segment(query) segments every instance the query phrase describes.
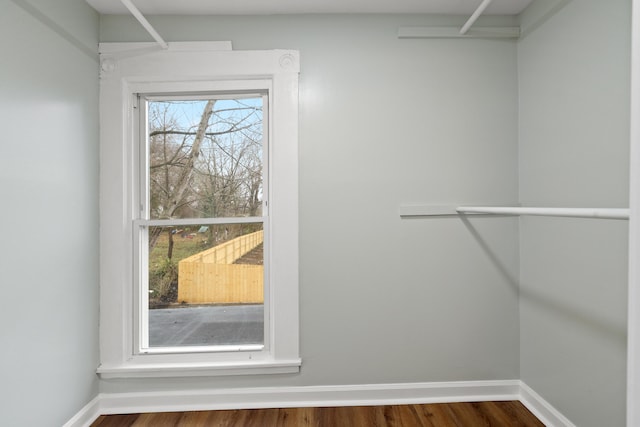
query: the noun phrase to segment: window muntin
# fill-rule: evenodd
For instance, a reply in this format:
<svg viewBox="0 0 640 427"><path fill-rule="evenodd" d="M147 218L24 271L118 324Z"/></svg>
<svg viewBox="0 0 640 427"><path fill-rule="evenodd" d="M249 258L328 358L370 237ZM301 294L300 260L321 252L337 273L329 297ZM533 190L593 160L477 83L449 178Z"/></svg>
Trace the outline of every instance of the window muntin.
<svg viewBox="0 0 640 427"><path fill-rule="evenodd" d="M264 307L265 273L265 220L267 195L264 174L268 150L266 132L268 94L219 93L202 95L141 95L138 103L141 111L139 171L140 218L135 221L139 236L139 308L138 347L140 353L211 351L255 351L264 349L265 328L269 326Z"/></svg>

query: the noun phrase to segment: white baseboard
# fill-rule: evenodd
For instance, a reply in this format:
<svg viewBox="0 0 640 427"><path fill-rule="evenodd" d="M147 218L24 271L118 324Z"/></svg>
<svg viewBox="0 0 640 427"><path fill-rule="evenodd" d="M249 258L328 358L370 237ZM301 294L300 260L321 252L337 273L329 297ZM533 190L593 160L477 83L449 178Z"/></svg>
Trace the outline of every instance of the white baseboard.
<svg viewBox="0 0 640 427"><path fill-rule="evenodd" d="M356 385L246 388L233 389L126 393L100 393L63 427L87 427L100 415L155 412L298 407L355 406L417 404L483 401L519 400L543 422L550 427L576 427L546 401L519 380L507 380L503 381L479 381Z"/></svg>
<svg viewBox="0 0 640 427"><path fill-rule="evenodd" d="M66 423L62 427L80 427L89 426L101 415L100 409L101 395L98 395L87 404Z"/></svg>
<svg viewBox="0 0 640 427"><path fill-rule="evenodd" d="M520 402L526 407L542 422L548 427L577 427L559 411L532 389L521 381L520 392Z"/></svg>
<svg viewBox="0 0 640 427"><path fill-rule="evenodd" d="M111 393L100 395L102 414L171 411L273 408L284 407L350 406L473 401L478 400L490 400L519 399L519 381L488 381L466 382L388 384L362 385L253 388L172 392L130 393Z"/></svg>

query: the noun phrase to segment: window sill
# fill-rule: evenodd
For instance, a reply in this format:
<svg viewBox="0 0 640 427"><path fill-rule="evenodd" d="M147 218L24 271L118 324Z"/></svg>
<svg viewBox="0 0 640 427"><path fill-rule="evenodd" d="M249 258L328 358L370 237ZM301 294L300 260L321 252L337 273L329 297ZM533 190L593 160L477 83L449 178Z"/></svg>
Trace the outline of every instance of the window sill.
<svg viewBox="0 0 640 427"><path fill-rule="evenodd" d="M238 362L216 363L161 363L138 365L101 365L96 371L102 379L127 378L151 378L174 377L212 376L279 374L299 373L301 363L301 359L291 360Z"/></svg>

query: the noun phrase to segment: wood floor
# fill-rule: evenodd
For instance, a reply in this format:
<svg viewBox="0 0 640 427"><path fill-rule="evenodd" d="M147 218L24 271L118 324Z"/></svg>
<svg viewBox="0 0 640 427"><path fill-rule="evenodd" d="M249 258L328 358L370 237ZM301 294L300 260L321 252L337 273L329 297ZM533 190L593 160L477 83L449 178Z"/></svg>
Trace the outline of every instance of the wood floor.
<svg viewBox="0 0 640 427"><path fill-rule="evenodd" d="M545 427L542 423L518 401L507 401L503 402L486 402L356 407L302 408L180 412L100 416L91 427L152 427L271 427L275 426L296 427L310 426L327 427L347 427L351 426L384 427Z"/></svg>

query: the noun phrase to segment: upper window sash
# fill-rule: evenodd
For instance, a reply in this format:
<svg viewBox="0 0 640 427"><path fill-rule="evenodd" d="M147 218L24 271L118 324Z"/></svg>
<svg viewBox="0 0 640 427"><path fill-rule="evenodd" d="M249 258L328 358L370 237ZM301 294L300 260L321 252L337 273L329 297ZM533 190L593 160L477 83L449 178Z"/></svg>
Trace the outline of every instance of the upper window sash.
<svg viewBox="0 0 640 427"><path fill-rule="evenodd" d="M180 93L170 92L159 94L139 93L135 100L139 114L138 127L138 199L136 203L140 208L136 219L147 220L202 218L233 218L268 217L269 175L269 132L270 126L269 103L270 82L256 81L225 81L219 83L223 90L206 93ZM198 138L198 122L184 123L175 123L176 117L167 118L164 114L192 115L192 119L200 116L206 101L213 101L207 126L199 140L200 148L194 162L192 175L202 174L201 166L209 164L225 173L232 169L233 178L243 173L255 176L255 167L259 168L258 182L253 178L245 180L254 180L251 185L258 185L259 205L251 203L245 189L244 197L237 200L242 206L233 206L234 200L228 200L224 206L214 202L208 212L188 212L188 208L202 205L200 200L178 200L185 203L181 210L170 212L170 200L162 200L162 196L170 192L152 178L152 160L167 154L167 148L176 150L175 155L181 155L180 161L191 161L189 143L194 144ZM152 153L152 138L158 138L161 142L154 145L156 151ZM156 194L156 208L152 209L151 194ZM157 122L158 129L152 132L150 124L153 120ZM175 148L176 139L182 138L182 146ZM166 136L174 141L161 143ZM253 86L255 90L247 90L247 84ZM220 207L221 211L217 212L214 206ZM229 164L237 159L235 166ZM207 157L214 161L206 162ZM240 155L235 151L241 149Z"/></svg>

